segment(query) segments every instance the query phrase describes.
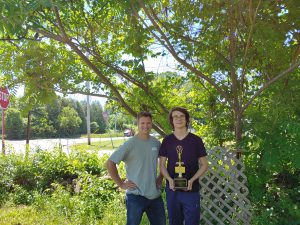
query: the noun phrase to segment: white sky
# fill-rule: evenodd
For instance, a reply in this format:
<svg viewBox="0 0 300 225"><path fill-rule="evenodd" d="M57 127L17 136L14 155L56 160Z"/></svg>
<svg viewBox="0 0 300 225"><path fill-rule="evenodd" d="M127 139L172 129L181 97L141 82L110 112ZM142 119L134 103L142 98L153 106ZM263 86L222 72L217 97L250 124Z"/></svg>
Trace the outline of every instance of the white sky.
<svg viewBox="0 0 300 225"><path fill-rule="evenodd" d="M152 71L155 73L159 73L167 71L170 71L175 72L176 70L176 63L174 59L170 56L166 55L167 56L156 57L158 58L152 58L148 60L145 61L145 67L147 72ZM67 97L79 100L79 101L83 100L87 100L87 96L80 94L70 94L72 95L67 95ZM103 107L104 107L106 100L106 98L105 98L90 96L90 102L95 101L99 101ZM17 94L18 98L19 97L23 95L24 91L24 87L22 86L18 89Z"/></svg>
<svg viewBox="0 0 300 225"><path fill-rule="evenodd" d="M154 58L149 59L151 60L146 60L145 63L145 67L147 72L152 71L155 73L159 73L167 71L170 71L175 72L176 70L176 65L175 60L171 57L167 55L165 56ZM106 98L105 98L90 96L90 102L95 101L99 101L103 107L104 107L106 100ZM73 94L66 97L68 97L79 100L86 100L87 98L87 96L80 94Z"/></svg>

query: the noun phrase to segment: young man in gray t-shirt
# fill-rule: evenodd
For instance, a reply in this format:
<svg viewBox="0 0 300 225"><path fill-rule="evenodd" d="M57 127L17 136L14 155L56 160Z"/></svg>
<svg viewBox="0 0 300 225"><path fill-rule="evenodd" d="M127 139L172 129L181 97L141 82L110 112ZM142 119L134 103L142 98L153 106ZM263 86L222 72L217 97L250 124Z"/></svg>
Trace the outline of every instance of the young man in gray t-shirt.
<svg viewBox="0 0 300 225"><path fill-rule="evenodd" d="M160 146L160 142L155 138L149 135L152 127L152 115L147 112L140 112L137 118L138 134L128 140L113 153L107 161L106 165L110 176L120 188L126 190L127 225L139 225L144 212L146 213L151 225L166 225L166 219L163 201L161 197L160 188L162 181L162 175L157 176L157 167L158 153ZM119 175L116 165L122 161L125 163L126 171L126 180L122 180Z"/></svg>

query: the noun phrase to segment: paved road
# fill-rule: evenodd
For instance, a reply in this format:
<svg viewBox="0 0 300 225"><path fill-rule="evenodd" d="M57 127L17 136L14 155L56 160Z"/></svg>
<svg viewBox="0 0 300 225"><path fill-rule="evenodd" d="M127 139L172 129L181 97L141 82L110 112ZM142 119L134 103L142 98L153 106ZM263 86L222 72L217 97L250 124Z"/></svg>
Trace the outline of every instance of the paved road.
<svg viewBox="0 0 300 225"><path fill-rule="evenodd" d="M68 152L70 146L71 146L78 143L86 143L88 142L87 138L80 138L76 139L42 139L30 140L29 145L30 145L30 149L33 149L48 150L58 146L61 145L64 151ZM25 140L5 140L6 152L13 151L23 153L25 152L26 142ZM91 143L110 140L110 138L91 138ZM124 137L113 137L112 139L114 140L121 139L127 139ZM104 153L107 152L111 152L111 150L102 150L100 151Z"/></svg>

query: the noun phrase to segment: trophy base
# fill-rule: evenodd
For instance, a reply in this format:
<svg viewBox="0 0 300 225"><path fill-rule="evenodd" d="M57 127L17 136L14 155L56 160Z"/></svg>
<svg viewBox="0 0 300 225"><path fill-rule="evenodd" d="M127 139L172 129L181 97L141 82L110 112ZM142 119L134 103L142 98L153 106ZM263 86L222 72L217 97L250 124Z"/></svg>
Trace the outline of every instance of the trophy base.
<svg viewBox="0 0 300 225"><path fill-rule="evenodd" d="M188 185L187 183L187 179L185 178L174 178L174 188L177 189L186 189Z"/></svg>

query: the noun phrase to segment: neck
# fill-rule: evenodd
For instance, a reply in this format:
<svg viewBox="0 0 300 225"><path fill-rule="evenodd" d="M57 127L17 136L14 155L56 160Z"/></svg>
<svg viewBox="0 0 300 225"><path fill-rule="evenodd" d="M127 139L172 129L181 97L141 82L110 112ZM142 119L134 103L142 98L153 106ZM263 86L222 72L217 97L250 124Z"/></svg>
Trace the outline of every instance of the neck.
<svg viewBox="0 0 300 225"><path fill-rule="evenodd" d="M185 128L176 128L173 133L174 133L175 136L179 139L183 139L188 133L188 132L187 128L183 127Z"/></svg>
<svg viewBox="0 0 300 225"><path fill-rule="evenodd" d="M148 140L150 135L148 134L144 134L138 133L137 136L139 139L144 140Z"/></svg>
<svg viewBox="0 0 300 225"><path fill-rule="evenodd" d="M174 133L181 134L186 134L188 131L186 127L181 127L183 128L176 128L174 129Z"/></svg>

